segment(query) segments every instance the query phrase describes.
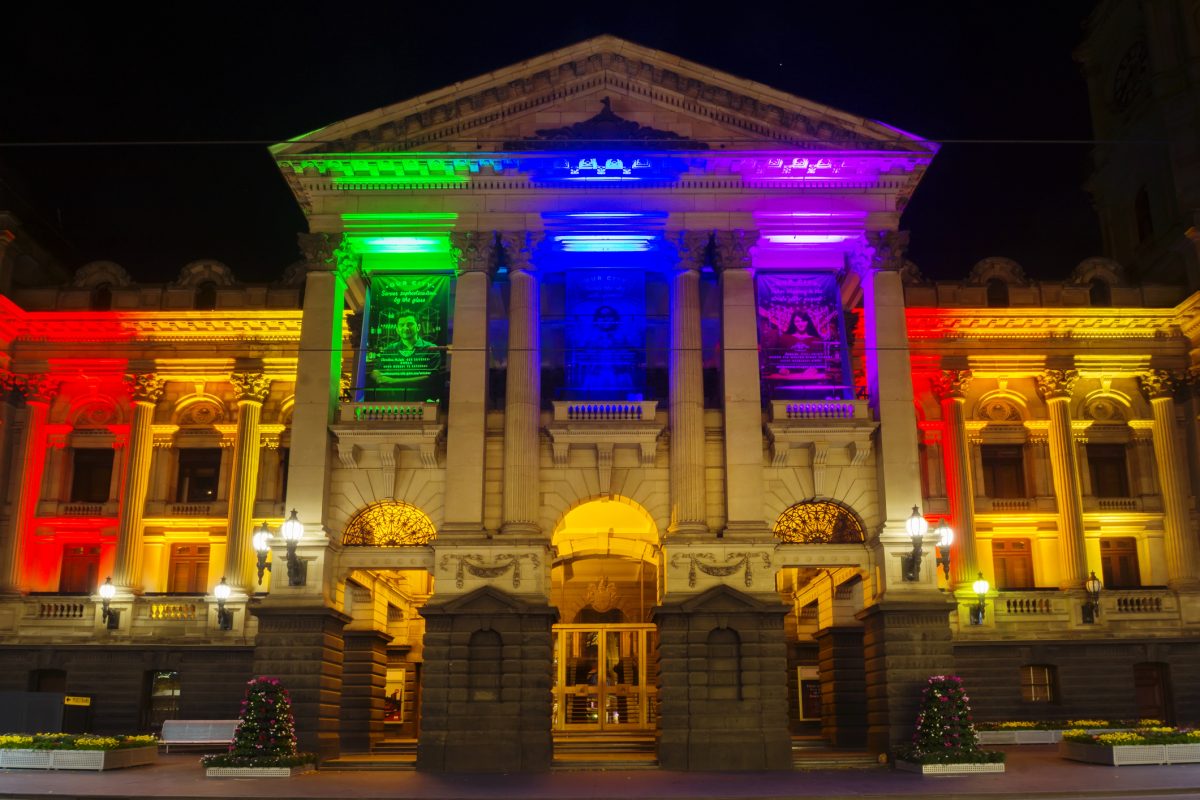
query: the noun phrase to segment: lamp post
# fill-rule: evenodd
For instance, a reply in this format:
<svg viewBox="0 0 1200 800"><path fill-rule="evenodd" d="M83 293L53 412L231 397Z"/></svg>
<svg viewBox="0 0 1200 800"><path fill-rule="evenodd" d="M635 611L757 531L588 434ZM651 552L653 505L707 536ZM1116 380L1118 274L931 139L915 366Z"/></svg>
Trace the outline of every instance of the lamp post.
<svg viewBox="0 0 1200 800"><path fill-rule="evenodd" d="M928 522L920 513L918 507L914 504L912 513L906 522L906 528L912 542L912 552L904 557L902 564L904 573L903 577L905 581L918 581L920 577L920 567L923 554L923 539L928 530Z"/></svg>
<svg viewBox="0 0 1200 800"><path fill-rule="evenodd" d="M102 621L107 629L114 630L119 627L119 612L110 608L110 604L116 593L116 588L112 583L110 575L103 584L99 587L98 592L102 601Z"/></svg>
<svg viewBox="0 0 1200 800"><path fill-rule="evenodd" d="M258 585L261 587L265 571L271 571L271 564L269 559L270 551L270 542L272 534L264 521L254 532L252 536L252 545L257 557L257 575Z"/></svg>
<svg viewBox="0 0 1200 800"><path fill-rule="evenodd" d="M213 593L217 600L218 611L217 612L217 621L218 629L222 631L228 631L232 629L233 617L233 613L226 608L226 602L230 596L231 592L231 587L227 584L225 576L220 581L214 588Z"/></svg>
<svg viewBox="0 0 1200 800"><path fill-rule="evenodd" d="M1096 618L1100 612L1099 598L1103 586L1101 581L1092 570L1090 576L1084 583L1084 587L1087 594L1087 599L1082 608L1082 624L1095 624Z"/></svg>
<svg viewBox="0 0 1200 800"><path fill-rule="evenodd" d="M282 523L281 532L287 546L287 562L289 586L302 586L306 584L306 570L307 564L297 556L296 551L297 545L303 536L303 525L298 518L297 510L293 509L289 517Z"/></svg>
<svg viewBox="0 0 1200 800"><path fill-rule="evenodd" d="M973 582L972 587L977 597L977 604L971 608L970 617L970 621L972 625L982 625L985 618L985 601L990 585L980 572L976 581Z"/></svg>
<svg viewBox="0 0 1200 800"><path fill-rule="evenodd" d="M943 569L946 580L948 581L950 577L950 551L954 536L954 532L951 526L947 522L944 517L935 528L935 532L938 536L937 549L938 553L936 561Z"/></svg>

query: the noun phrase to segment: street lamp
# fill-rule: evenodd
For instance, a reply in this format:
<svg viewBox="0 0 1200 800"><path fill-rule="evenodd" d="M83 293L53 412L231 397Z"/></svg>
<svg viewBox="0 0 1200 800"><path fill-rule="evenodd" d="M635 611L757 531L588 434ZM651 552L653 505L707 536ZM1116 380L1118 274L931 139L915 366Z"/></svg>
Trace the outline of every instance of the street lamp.
<svg viewBox="0 0 1200 800"><path fill-rule="evenodd" d="M307 564L297 556L296 551L297 545L304 533L303 525L298 518L297 510L293 509L287 520L282 524L281 533L287 545L287 562L289 586L302 586L306 584L306 570Z"/></svg>
<svg viewBox="0 0 1200 800"><path fill-rule="evenodd" d="M228 631L232 629L233 625L233 613L226 608L226 602L230 596L231 592L231 587L227 584L225 576L220 581L214 588L213 593L217 600L218 611L217 614L217 621L218 629L222 631Z"/></svg>
<svg viewBox="0 0 1200 800"><path fill-rule="evenodd" d="M982 625L985 617L985 601L990 585L980 572L976 581L973 582L972 587L977 597L977 604L971 608L970 617L970 621L972 625Z"/></svg>
<svg viewBox="0 0 1200 800"><path fill-rule="evenodd" d="M269 560L271 533L265 521L254 532L252 536L252 545L257 557L257 573L258 585L261 586L265 572L271 570L271 564Z"/></svg>
<svg viewBox="0 0 1200 800"><path fill-rule="evenodd" d="M119 612L110 608L110 604L116 593L116 588L112 583L110 575L99 588L98 592L102 600L102 620L108 630L116 630L119 626Z"/></svg>
<svg viewBox="0 0 1200 800"><path fill-rule="evenodd" d="M904 557L902 564L904 573L903 577L905 581L919 581L920 568L923 552L923 539L928 530L928 522L919 512L918 507L914 504L912 513L906 522L906 529L912 541L912 550L910 554Z"/></svg>
<svg viewBox="0 0 1200 800"><path fill-rule="evenodd" d="M1087 594L1087 599L1082 608L1082 624L1094 624L1100 612L1099 598L1103 586L1101 581L1092 570L1090 576L1084 583L1084 587Z"/></svg>
<svg viewBox="0 0 1200 800"><path fill-rule="evenodd" d="M950 579L950 549L953 542L954 532L952 528L947 522L944 517L935 528L935 532L938 536L937 548L938 552L936 563L942 566L946 580Z"/></svg>

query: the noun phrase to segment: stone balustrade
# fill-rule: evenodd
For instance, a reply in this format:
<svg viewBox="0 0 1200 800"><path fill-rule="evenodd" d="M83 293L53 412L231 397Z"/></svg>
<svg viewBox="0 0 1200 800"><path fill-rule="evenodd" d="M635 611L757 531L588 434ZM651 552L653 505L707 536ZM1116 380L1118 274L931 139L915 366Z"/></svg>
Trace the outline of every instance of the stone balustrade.
<svg viewBox="0 0 1200 800"><path fill-rule="evenodd" d="M342 403L339 407L339 423L415 423L436 422L438 418L438 402L406 401L379 401L370 402Z"/></svg>
<svg viewBox="0 0 1200 800"><path fill-rule="evenodd" d="M852 400L773 400L771 404L771 420L775 422L791 420L863 420L871 418L868 401Z"/></svg>
<svg viewBox="0 0 1200 800"><path fill-rule="evenodd" d="M654 421L657 411L657 401L554 401L554 421L623 422L628 421Z"/></svg>

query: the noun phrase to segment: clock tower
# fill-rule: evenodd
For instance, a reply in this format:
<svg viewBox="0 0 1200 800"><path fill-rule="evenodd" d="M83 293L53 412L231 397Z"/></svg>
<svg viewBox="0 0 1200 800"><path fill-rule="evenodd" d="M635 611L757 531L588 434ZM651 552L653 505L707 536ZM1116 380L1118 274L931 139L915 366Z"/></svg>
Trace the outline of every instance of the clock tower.
<svg viewBox="0 0 1200 800"><path fill-rule="evenodd" d="M1200 290L1200 113L1200 0L1102 0L1086 23L1085 40L1075 53L1087 80L1096 142L1089 188L1100 219L1106 254L1121 263L1134 281L1181 284Z"/></svg>

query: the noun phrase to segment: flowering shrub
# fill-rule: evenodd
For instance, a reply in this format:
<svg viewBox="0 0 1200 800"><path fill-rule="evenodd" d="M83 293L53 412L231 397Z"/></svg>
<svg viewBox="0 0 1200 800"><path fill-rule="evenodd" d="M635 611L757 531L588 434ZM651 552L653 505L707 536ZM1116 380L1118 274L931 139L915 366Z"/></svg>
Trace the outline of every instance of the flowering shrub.
<svg viewBox="0 0 1200 800"><path fill-rule="evenodd" d="M977 730L1056 730L1079 729L1129 729L1162 726L1162 721L1154 719L1124 720L1089 719L1076 719L1073 720L1003 721L981 722L976 724Z"/></svg>
<svg viewBox="0 0 1200 800"><path fill-rule="evenodd" d="M206 767L287 767L316 762L316 754L298 752L293 714L288 693L277 678L257 677L248 682L245 698L242 703L239 723L228 753L205 756L200 761Z"/></svg>
<svg viewBox="0 0 1200 800"><path fill-rule="evenodd" d="M1093 734L1081 729L1064 731L1063 740L1109 746L1180 744L1191 744L1200 743L1200 731L1158 725L1141 728L1130 731L1117 731Z"/></svg>
<svg viewBox="0 0 1200 800"><path fill-rule="evenodd" d="M157 738L151 735L142 735L98 736L90 734L75 734L47 733L45 734L10 734L0 735L0 749L76 750L113 750L157 745Z"/></svg>
<svg viewBox="0 0 1200 800"><path fill-rule="evenodd" d="M898 754L901 759L919 764L995 763L1004 761L1004 753L981 750L972 720L969 700L959 676L931 676L924 690L911 746Z"/></svg>

